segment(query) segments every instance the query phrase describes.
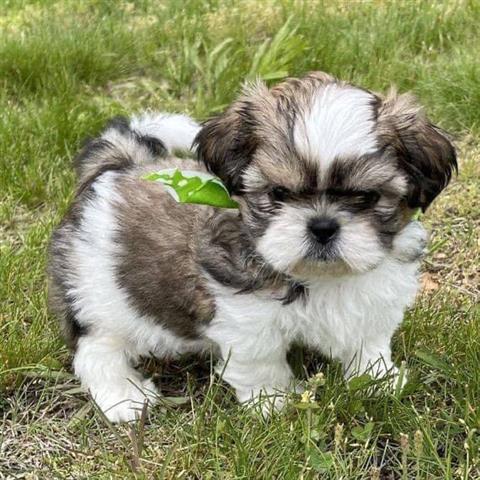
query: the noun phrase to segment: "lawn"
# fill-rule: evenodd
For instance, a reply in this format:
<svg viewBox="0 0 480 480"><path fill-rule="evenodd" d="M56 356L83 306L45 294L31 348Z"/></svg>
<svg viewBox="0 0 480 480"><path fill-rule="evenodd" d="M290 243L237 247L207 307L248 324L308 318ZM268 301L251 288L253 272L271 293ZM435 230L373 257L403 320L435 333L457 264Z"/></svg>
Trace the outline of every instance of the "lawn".
<svg viewBox="0 0 480 480"><path fill-rule="evenodd" d="M165 0L121 2L102 0L3 0L0 9L0 276L0 478L42 479L175 478L221 479L423 479L480 479L480 314L479 310L480 258L480 1L404 1L390 2ZM45 270L48 237L69 203L74 184L71 160L84 138L95 133L111 115L135 112L146 108L189 113L200 119L221 110L232 99L243 81L259 76L270 82L318 68L377 91L384 91L393 83L401 90L412 90L421 100L434 121L454 134L459 153L460 174L422 219L431 231L430 250L423 267L423 290L394 340L395 359L408 367L411 379L403 392L390 392L383 384L361 377L346 385L336 363L296 349L291 361L313 395L307 403L293 397L285 412L268 420L236 404L231 391L212 376L210 358L146 365L160 382L166 398L135 426L112 426L100 415L70 373L68 351L60 339L56 320L47 312Z"/></svg>

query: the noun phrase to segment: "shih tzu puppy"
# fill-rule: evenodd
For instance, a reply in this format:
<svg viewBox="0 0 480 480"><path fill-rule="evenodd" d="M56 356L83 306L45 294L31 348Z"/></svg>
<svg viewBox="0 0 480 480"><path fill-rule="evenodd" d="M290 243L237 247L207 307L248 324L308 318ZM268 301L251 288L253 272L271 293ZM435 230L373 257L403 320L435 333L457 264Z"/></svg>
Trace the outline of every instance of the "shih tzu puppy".
<svg viewBox="0 0 480 480"><path fill-rule="evenodd" d="M417 209L425 210L446 185L457 166L455 150L444 132L431 123L411 95L379 95L316 71L300 79L289 79L270 89L260 82L245 87L242 94L225 112L199 126L186 116L154 114L112 121L102 134L85 146L76 160L78 187L71 208L52 237L49 268L51 304L61 319L65 338L74 351L74 370L110 421L131 421L146 398L154 402L157 388L133 367L141 356L167 357L213 349L219 357L218 369L242 402L271 395L281 404L281 394L292 386L292 374L286 356L292 342L299 342L343 362L347 376L368 370L378 376L396 372L391 360L390 339L417 292L419 261L426 243L426 232L412 217ZM177 203L161 184L141 179L145 173L172 167L213 173L221 179L239 204L238 210ZM192 159L174 157L174 150L192 148Z"/></svg>

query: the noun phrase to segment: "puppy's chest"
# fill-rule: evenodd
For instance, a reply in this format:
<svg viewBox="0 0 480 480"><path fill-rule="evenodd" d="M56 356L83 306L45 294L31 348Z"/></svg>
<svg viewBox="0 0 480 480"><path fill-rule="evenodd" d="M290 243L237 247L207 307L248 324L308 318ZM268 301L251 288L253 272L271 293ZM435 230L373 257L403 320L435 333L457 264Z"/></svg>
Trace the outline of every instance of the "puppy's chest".
<svg viewBox="0 0 480 480"><path fill-rule="evenodd" d="M418 263L400 264L396 262L387 261L378 268L365 274L333 278L326 277L310 284L304 300L300 299L282 309L279 316L280 327L304 339L320 337L348 337L362 334L366 330L381 330L395 326L402 320L404 310L413 303L418 287Z"/></svg>
<svg viewBox="0 0 480 480"><path fill-rule="evenodd" d="M300 297L288 305L283 304L278 293L265 291L239 295L235 290L216 284L214 295L216 306L216 313L209 328L219 328L228 330L233 335L269 335L268 331L281 332L287 342L297 341L318 346L331 342L340 342L361 336L368 330L380 332L394 328L401 322L405 308L413 302L417 289L417 274L418 264L401 264L389 261L375 270L365 274L340 277L325 277L309 284L304 298Z"/></svg>

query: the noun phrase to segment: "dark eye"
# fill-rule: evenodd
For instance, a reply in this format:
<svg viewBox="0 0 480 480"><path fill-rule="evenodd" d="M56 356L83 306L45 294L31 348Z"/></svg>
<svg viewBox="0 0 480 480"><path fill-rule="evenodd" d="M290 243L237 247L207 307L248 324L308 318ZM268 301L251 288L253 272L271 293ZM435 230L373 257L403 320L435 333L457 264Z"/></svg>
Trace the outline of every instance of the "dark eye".
<svg viewBox="0 0 480 480"><path fill-rule="evenodd" d="M378 201L380 197L379 193L375 191L361 191L363 192L358 192L358 196L361 201L366 204L370 206L371 206L375 205Z"/></svg>
<svg viewBox="0 0 480 480"><path fill-rule="evenodd" d="M281 202L285 201L290 195L291 191L284 187L279 186L275 187L271 190L271 195L272 199L276 201Z"/></svg>
<svg viewBox="0 0 480 480"><path fill-rule="evenodd" d="M339 201L347 204L355 208L360 209L364 209L373 207L377 203L380 198L380 193L373 190L353 190L347 189L345 190L335 188L327 190L327 194L335 201Z"/></svg>
<svg viewBox="0 0 480 480"><path fill-rule="evenodd" d="M327 194L336 199L343 199L347 200L350 199L353 201L367 205L373 205L379 200L380 196L378 192L371 190L366 191L358 190L344 190L333 188L327 190Z"/></svg>

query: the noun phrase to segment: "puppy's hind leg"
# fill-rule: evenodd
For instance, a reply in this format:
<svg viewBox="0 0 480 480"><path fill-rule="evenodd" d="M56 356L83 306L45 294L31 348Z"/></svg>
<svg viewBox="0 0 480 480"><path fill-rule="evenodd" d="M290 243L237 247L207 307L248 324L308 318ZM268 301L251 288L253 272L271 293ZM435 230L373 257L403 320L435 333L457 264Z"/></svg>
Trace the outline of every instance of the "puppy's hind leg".
<svg viewBox="0 0 480 480"><path fill-rule="evenodd" d="M138 417L146 401L151 404L155 402L156 394L156 389L153 383L144 377L132 367L132 362L136 358L128 351L128 346L122 338L109 336L101 336L90 334L79 339L73 363L75 372L81 380L82 386L89 390L93 398L109 420L113 422L123 422L133 420Z"/></svg>

